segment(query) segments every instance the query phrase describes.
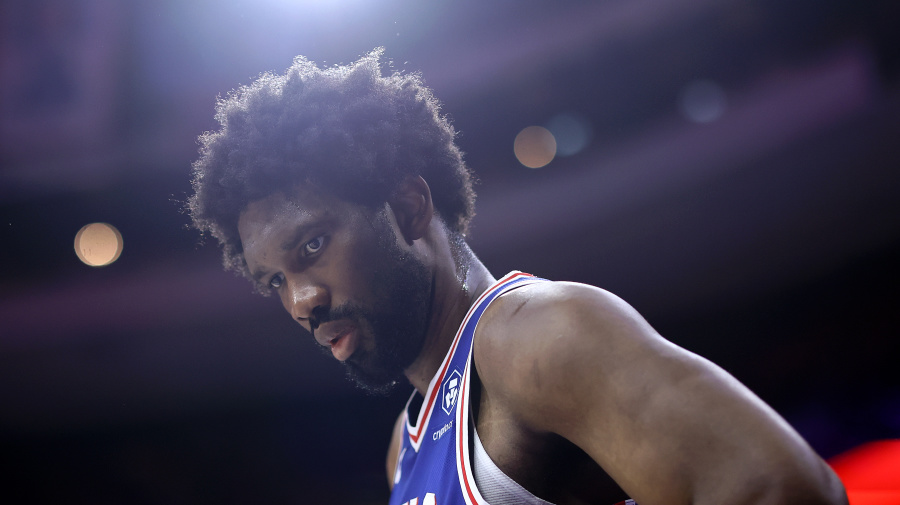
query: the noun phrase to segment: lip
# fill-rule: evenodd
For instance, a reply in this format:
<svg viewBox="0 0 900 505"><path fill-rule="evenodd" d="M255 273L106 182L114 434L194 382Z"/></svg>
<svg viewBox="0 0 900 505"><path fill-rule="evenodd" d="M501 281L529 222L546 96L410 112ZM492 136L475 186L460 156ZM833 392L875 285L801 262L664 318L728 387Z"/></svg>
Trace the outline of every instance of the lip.
<svg viewBox="0 0 900 505"><path fill-rule="evenodd" d="M319 327L316 331L316 339L320 345L329 346L335 358L341 361L345 361L351 357L356 350L358 345L358 334L356 325L348 321L338 321L331 323L327 323Z"/></svg>

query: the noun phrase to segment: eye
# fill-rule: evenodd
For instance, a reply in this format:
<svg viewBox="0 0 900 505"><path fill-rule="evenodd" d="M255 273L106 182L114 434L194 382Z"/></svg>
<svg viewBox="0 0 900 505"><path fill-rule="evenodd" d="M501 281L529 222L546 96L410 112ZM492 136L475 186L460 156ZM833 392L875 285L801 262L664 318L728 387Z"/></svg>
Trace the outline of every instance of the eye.
<svg viewBox="0 0 900 505"><path fill-rule="evenodd" d="M324 246L325 236L320 236L313 239L306 243L303 247L303 251L304 255L308 256L316 253Z"/></svg>
<svg viewBox="0 0 900 505"><path fill-rule="evenodd" d="M268 281L268 286L273 289L277 289L281 287L284 281L284 278L282 274L276 274Z"/></svg>

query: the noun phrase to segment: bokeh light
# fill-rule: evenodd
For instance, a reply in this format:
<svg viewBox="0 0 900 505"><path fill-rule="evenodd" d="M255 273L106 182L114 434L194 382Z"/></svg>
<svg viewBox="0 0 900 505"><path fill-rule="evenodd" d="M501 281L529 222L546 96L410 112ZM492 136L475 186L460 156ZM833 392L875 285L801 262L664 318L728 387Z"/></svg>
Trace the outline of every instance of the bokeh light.
<svg viewBox="0 0 900 505"><path fill-rule="evenodd" d="M556 154L560 156L570 156L576 154L584 149L589 143L592 137L592 129L590 123L585 119L579 115L568 113L563 113L555 116L547 123L547 127L554 137L557 144Z"/></svg>
<svg viewBox="0 0 900 505"><path fill-rule="evenodd" d="M724 112L727 105L725 91L716 83L709 80L696 80L687 84L681 91L679 105L682 113L688 120L698 123L709 123L718 119Z"/></svg>
<svg viewBox="0 0 900 505"><path fill-rule="evenodd" d="M103 266L111 264L119 258L123 248L122 236L116 228L106 223L92 223L81 228L76 235L74 246L76 254L81 261L90 266Z"/></svg>
<svg viewBox="0 0 900 505"><path fill-rule="evenodd" d="M551 132L545 128L540 126L529 126L522 130L516 137L514 143L514 152L517 159L525 166L531 168L541 168L551 162L555 156L557 147L556 140Z"/></svg>

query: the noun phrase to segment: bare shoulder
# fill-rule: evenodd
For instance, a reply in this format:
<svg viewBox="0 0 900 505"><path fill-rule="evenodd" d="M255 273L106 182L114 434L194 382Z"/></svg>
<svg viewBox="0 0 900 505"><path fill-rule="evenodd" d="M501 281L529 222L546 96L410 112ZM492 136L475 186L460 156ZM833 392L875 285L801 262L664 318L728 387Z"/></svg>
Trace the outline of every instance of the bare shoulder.
<svg viewBox="0 0 900 505"><path fill-rule="evenodd" d="M514 394L516 385L527 386L528 392L541 391L541 379L554 379L583 369L595 374L614 373L629 357L644 354L649 350L656 355L678 354L677 348L661 338L636 310L620 298L605 290L584 284L565 282L541 282L516 289L498 298L485 313L479 323L475 343L476 365L484 381Z"/></svg>
<svg viewBox="0 0 900 505"><path fill-rule="evenodd" d="M605 328L611 330L633 329L644 331L652 331L647 323L629 304L610 292L590 285L570 282L541 282L522 287L504 294L494 302L479 322L479 337L483 343L491 345L505 345L511 343L505 340L514 337L519 345L522 338L547 338L548 334L576 339L587 338L600 338L604 336L594 331L589 334L568 331L590 326L595 330Z"/></svg>

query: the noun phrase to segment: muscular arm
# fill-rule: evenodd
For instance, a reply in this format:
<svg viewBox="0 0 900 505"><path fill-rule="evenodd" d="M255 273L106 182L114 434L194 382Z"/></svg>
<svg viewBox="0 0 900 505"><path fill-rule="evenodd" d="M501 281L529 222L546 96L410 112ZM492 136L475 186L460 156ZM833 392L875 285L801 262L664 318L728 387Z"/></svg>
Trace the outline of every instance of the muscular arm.
<svg viewBox="0 0 900 505"><path fill-rule="evenodd" d="M492 366L477 366L485 389L514 416L523 429L536 433L557 433L581 447L641 505L668 504L846 504L841 486L828 467L782 418L730 375L712 363L663 339L631 307L610 293L584 285L561 283L542 283L511 292L481 325L476 340L475 359Z"/></svg>

